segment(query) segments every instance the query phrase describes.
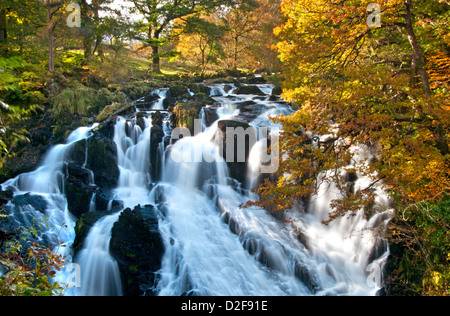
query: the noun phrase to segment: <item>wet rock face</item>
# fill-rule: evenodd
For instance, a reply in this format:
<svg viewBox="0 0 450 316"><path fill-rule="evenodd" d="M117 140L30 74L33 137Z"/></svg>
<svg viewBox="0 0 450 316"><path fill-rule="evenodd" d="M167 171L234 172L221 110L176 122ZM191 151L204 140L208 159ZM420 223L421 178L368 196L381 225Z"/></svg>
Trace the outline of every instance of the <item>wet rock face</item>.
<svg viewBox="0 0 450 316"><path fill-rule="evenodd" d="M111 254L118 263L121 274L123 291L125 296L131 296L154 295L153 289L156 279L156 272L160 271L162 259L165 251L164 243L159 230L159 222L155 210L153 206L137 206L134 210L126 209L120 216L119 221L113 226L110 248Z"/></svg>
<svg viewBox="0 0 450 316"><path fill-rule="evenodd" d="M222 156L227 162L231 177L243 184L245 184L247 175L247 163L250 151L253 145L251 136L247 136L255 132L253 128L245 121L237 117L227 120L218 121L218 131L221 135L216 139L222 139L222 143L223 149ZM233 144L234 150L227 147ZM230 158L230 154L232 150L234 151L233 155ZM244 161L241 160L243 155Z"/></svg>
<svg viewBox="0 0 450 316"><path fill-rule="evenodd" d="M207 128L211 126L219 119L219 115L217 113L216 109L211 107L206 107L202 110L204 110L204 122Z"/></svg>
<svg viewBox="0 0 450 316"><path fill-rule="evenodd" d="M73 244L73 250L76 257L78 252L82 249L86 238L93 226L103 217L112 214L109 212L89 212L81 215L76 225L75 229L76 237Z"/></svg>
<svg viewBox="0 0 450 316"><path fill-rule="evenodd" d="M67 163L65 168L64 189L67 199L69 211L78 218L83 214L90 211L90 205L94 195L99 194L99 201L102 201L100 193L104 190L113 190L117 185L120 174L117 161L117 148L113 141L100 133L98 133L87 140L83 140L73 145L66 159ZM102 207L102 210L107 210Z"/></svg>
<svg viewBox="0 0 450 316"><path fill-rule="evenodd" d="M71 163L66 166L65 193L67 198L69 211L74 215L79 218L83 213L89 212L90 208L90 203L95 192L97 188L95 186L91 186L90 183L91 172L73 163Z"/></svg>
<svg viewBox="0 0 450 316"><path fill-rule="evenodd" d="M94 174L94 180L97 185L103 188L110 189L116 188L120 174L118 166L117 150L116 146L112 140L99 134L90 138L88 141L86 168L92 170Z"/></svg>

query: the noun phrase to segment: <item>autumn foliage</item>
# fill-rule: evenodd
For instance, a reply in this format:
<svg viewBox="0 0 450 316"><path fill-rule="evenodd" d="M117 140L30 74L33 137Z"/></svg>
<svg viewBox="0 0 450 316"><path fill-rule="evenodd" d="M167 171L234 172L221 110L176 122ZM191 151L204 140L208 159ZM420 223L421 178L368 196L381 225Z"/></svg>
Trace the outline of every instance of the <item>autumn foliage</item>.
<svg viewBox="0 0 450 316"><path fill-rule="evenodd" d="M448 29L448 3L441 1L378 1L381 11L381 27L371 27L369 22L371 12L366 9L374 1L283 0L281 7L287 21L275 31L280 41L277 46L280 58L284 64L284 98L294 104L296 111L293 115L276 119L283 124L281 151L282 161L276 181L266 181L260 188L261 201L254 204L282 211L306 201L310 195L316 192L320 181L334 181L342 191L342 199L334 201L331 206L335 209L330 219L346 215L362 208L369 209L373 206L373 193L370 186L355 193L346 186L342 171L362 174L372 178L374 184L381 181L393 198L397 211L418 209L410 206L424 205L444 211L433 213L434 223L442 223L449 210L431 206L445 204L450 190L449 145L449 98L449 75L450 55ZM403 226L408 219L409 235L422 234L404 247L417 250L419 243L426 244L432 249L442 251L440 264L430 264L422 270L428 275L448 275L448 247L433 246L430 237L419 230L413 214L406 220L392 221ZM372 155L355 164L355 149L362 146L369 149ZM442 231L443 244L450 244L448 225L428 225L431 229ZM424 252L416 251L416 263L425 257ZM399 244L410 238L404 237L396 240ZM324 180L320 175L325 173L329 176Z"/></svg>

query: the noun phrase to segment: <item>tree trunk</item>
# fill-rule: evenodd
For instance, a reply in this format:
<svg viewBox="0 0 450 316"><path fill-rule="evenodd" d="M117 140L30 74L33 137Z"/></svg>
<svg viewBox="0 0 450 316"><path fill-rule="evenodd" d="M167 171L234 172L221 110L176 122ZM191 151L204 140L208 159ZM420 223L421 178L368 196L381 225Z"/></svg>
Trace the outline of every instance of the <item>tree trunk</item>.
<svg viewBox="0 0 450 316"><path fill-rule="evenodd" d="M6 13L6 9L0 9L0 55L8 53L7 52L7 24Z"/></svg>
<svg viewBox="0 0 450 316"><path fill-rule="evenodd" d="M153 26L149 27L149 38L153 41L151 42L152 54L152 66L151 64L152 69L152 73L156 74L160 74L161 72L160 64L159 45L159 38L161 30L155 30L153 33Z"/></svg>
<svg viewBox="0 0 450 316"><path fill-rule="evenodd" d="M234 70L237 70L238 60L238 51L239 37L237 36L235 36L234 41L235 39L234 48Z"/></svg>
<svg viewBox="0 0 450 316"><path fill-rule="evenodd" d="M54 27L52 21L52 11L51 0L47 0L47 6L48 14L47 18L48 26L49 48L49 73L53 73L55 69L54 66L54 42L53 33Z"/></svg>
<svg viewBox="0 0 450 316"><path fill-rule="evenodd" d="M412 0L405 0L405 18L406 30L409 41L413 49L414 54L412 64L413 62L413 68L415 68L420 75L424 92L427 97L431 97L431 90L429 81L429 77L426 68L426 60L422 49L419 44L413 28L412 4Z"/></svg>
<svg viewBox="0 0 450 316"><path fill-rule="evenodd" d="M2 43L6 42L7 38L7 24L6 13L6 9L0 9L0 43Z"/></svg>
<svg viewBox="0 0 450 316"><path fill-rule="evenodd" d="M153 46L152 44L152 72L156 74L162 73L161 72L160 63L159 48L158 44L154 44Z"/></svg>

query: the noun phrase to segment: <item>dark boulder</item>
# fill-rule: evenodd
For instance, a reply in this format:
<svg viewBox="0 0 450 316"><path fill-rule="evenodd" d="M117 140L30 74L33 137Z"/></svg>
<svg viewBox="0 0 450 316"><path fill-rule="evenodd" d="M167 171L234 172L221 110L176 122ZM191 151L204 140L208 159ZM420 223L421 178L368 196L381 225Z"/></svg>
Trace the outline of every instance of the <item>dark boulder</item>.
<svg viewBox="0 0 450 316"><path fill-rule="evenodd" d="M0 187L0 206L3 206L7 204L13 197L13 191L9 190L7 190L3 191Z"/></svg>
<svg viewBox="0 0 450 316"><path fill-rule="evenodd" d="M96 135L88 139L86 168L93 171L95 184L102 188L111 189L117 187L120 171L118 165L117 147L111 139L97 133Z"/></svg>
<svg viewBox="0 0 450 316"><path fill-rule="evenodd" d="M27 192L26 194L14 196L8 205L6 205L4 209L9 216L0 219L1 230L7 235L11 235L17 237L17 241L20 242L23 247L28 247L32 243L38 241L41 245L46 246L54 245L54 240L47 234L45 222L48 215L47 213L48 203L46 199L39 195L33 195Z"/></svg>
<svg viewBox="0 0 450 316"><path fill-rule="evenodd" d="M70 164L71 162L81 168L91 170L94 176L94 182L97 186L108 189L116 188L120 174L118 164L117 147L111 138L106 136L99 132L98 132L87 140L81 140L72 146L65 160ZM104 131L110 131L109 128Z"/></svg>
<svg viewBox="0 0 450 316"><path fill-rule="evenodd" d="M145 120L146 114L142 112L138 112L136 116L136 125L138 125L141 129L143 131L145 130L146 126Z"/></svg>
<svg viewBox="0 0 450 316"><path fill-rule="evenodd" d="M211 88L206 86L203 84L197 84L193 83L195 84L189 84L188 86L191 92L196 94L198 93L202 93L210 96Z"/></svg>
<svg viewBox="0 0 450 316"><path fill-rule="evenodd" d="M82 140L73 144L66 158L66 163L64 183L64 191L67 198L68 206L69 211L78 218L83 214L91 211L91 203L95 194L100 203L96 203L96 209L105 210L104 204L109 204L110 200L104 201L101 189L106 190L110 190L117 187L120 172L118 166L117 149L115 144L110 138L106 137L98 131L94 136L86 140ZM108 127L105 131L109 131Z"/></svg>
<svg viewBox="0 0 450 316"><path fill-rule="evenodd" d="M280 96L283 92L283 90L281 86L275 86L272 92L272 95L276 96Z"/></svg>
<svg viewBox="0 0 450 316"><path fill-rule="evenodd" d="M54 141L53 128L52 128L55 124L53 117L49 114L42 115L36 114L29 119L21 121L16 125L14 125L13 130L18 130L22 129L27 131L30 142L23 141L16 144L14 151L14 155L6 160L0 170L0 183L2 183L21 174L31 172L35 170L39 167L48 151Z"/></svg>
<svg viewBox="0 0 450 316"><path fill-rule="evenodd" d="M92 198L94 199L95 211L104 212L116 212L124 209L124 205L123 201L115 200L114 197L115 197L113 192L109 190L101 188L97 188L95 192L95 196Z"/></svg>
<svg viewBox="0 0 450 316"><path fill-rule="evenodd" d="M32 195L28 192L27 194L15 196L11 201L12 204L17 207L21 207L30 206L35 210L43 214L44 214L47 208L47 203L45 199L41 196L37 195Z"/></svg>
<svg viewBox="0 0 450 316"><path fill-rule="evenodd" d="M149 109L150 109L153 104L153 103L157 102L160 98L161 97L157 94L152 92L145 95L144 100L144 108Z"/></svg>
<svg viewBox="0 0 450 316"><path fill-rule="evenodd" d="M189 91L187 87L181 84L173 84L169 89L167 95L167 97L175 98L177 99L186 98L190 97Z"/></svg>
<svg viewBox="0 0 450 316"><path fill-rule="evenodd" d="M75 228L75 232L76 236L73 245L73 250L75 255L82 250L84 244L87 236L95 224L102 218L112 214L109 212L89 212L81 215L77 223Z"/></svg>
<svg viewBox="0 0 450 316"><path fill-rule="evenodd" d="M230 170L230 176L238 181L242 184L246 184L247 172L247 163L250 152L256 141L257 137L255 129L250 126L248 122L237 117L229 120L222 120L218 122L218 132L221 134L217 138L218 140L222 139L222 144L218 145L223 147L222 157L225 159ZM230 148L229 146L234 146L234 148Z"/></svg>
<svg viewBox="0 0 450 316"><path fill-rule="evenodd" d="M93 179L92 172L88 170L73 163L69 163L66 167L66 175L64 184L65 190L65 194L67 199L68 207L69 212L78 217L85 213L89 212L90 208L90 203L95 192L97 187L91 184L91 182Z"/></svg>
<svg viewBox="0 0 450 316"><path fill-rule="evenodd" d="M150 154L151 170L151 177L153 181L159 180L161 169L161 163L158 150L160 145L163 141L165 136L162 126L156 125L151 128Z"/></svg>
<svg viewBox="0 0 450 316"><path fill-rule="evenodd" d="M247 79L247 80L249 84L266 84L267 82L267 81L264 77L260 76L258 77L254 76L256 77L251 77Z"/></svg>
<svg viewBox="0 0 450 316"><path fill-rule="evenodd" d="M219 116L216 109L211 107L206 107L203 109L204 113L204 122L207 128L213 125L219 118Z"/></svg>
<svg viewBox="0 0 450 316"><path fill-rule="evenodd" d="M261 103L255 103L257 102L250 100L249 100L237 103L237 107L240 111L239 118L240 118L249 122L253 121L255 119L260 115L267 111L269 107Z"/></svg>
<svg viewBox="0 0 450 316"><path fill-rule="evenodd" d="M110 247L111 254L118 263L122 281L123 292L124 296L131 296L154 295L153 289L156 279L156 274L160 269L163 256L165 251L164 247L164 243L159 230L159 222L153 206L148 206L142 207L138 206L134 210L126 209L120 216L119 221L113 226Z"/></svg>
<svg viewBox="0 0 450 316"><path fill-rule="evenodd" d="M242 86L238 88L234 91L235 94L240 95L257 95L264 96L265 94L257 86L253 85L248 85L246 86Z"/></svg>
<svg viewBox="0 0 450 316"><path fill-rule="evenodd" d="M164 122L165 116L163 113L159 112L156 112L151 114L152 121L152 125L154 126L158 126L162 128Z"/></svg>

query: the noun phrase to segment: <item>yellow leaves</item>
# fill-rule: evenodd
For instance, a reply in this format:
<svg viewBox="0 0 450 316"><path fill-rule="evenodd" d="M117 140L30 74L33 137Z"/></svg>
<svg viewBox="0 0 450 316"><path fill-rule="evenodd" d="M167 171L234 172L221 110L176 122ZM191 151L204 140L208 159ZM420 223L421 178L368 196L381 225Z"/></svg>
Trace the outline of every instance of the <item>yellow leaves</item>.
<svg viewBox="0 0 450 316"><path fill-rule="evenodd" d="M431 54L427 55L430 80L431 88L435 89L447 87L447 90L450 83L450 55L449 55L439 50L434 53L435 54Z"/></svg>

